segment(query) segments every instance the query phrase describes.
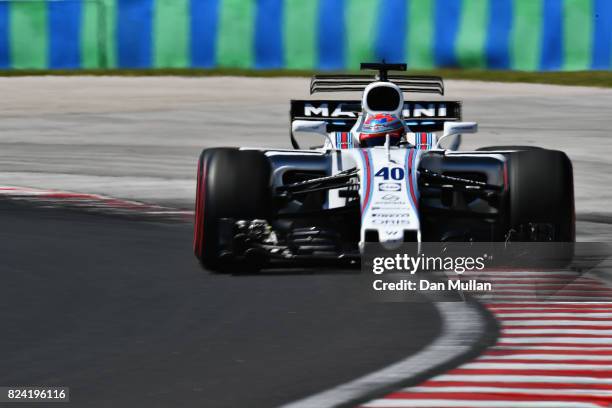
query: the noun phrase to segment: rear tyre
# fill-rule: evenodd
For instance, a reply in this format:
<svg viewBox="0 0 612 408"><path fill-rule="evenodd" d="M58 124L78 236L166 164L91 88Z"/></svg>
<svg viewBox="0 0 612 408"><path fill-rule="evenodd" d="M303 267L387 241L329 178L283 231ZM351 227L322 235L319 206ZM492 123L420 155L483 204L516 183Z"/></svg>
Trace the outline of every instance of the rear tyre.
<svg viewBox="0 0 612 408"><path fill-rule="evenodd" d="M270 178L271 170L269 161L262 152L253 150L240 150L232 148L215 148L203 150L198 163L194 235L194 253L204 267L213 272L241 271L248 266L234 262L231 258L226 258L220 247L220 219L227 218L238 220L269 219L270 197Z"/></svg>
<svg viewBox="0 0 612 408"><path fill-rule="evenodd" d="M559 151L542 149L530 149L511 153L507 156L509 160L507 165L508 191L509 195L506 222L508 230L517 233L521 241L540 241L575 242L575 226L573 172L571 162L565 153ZM534 228L543 229L535 232Z"/></svg>
<svg viewBox="0 0 612 408"><path fill-rule="evenodd" d="M515 150L519 151L534 150L543 150L543 148L535 146L515 145L509 145L507 146L492 146L482 147L475 150L478 151L502 151Z"/></svg>
<svg viewBox="0 0 612 408"><path fill-rule="evenodd" d="M543 149L531 149L507 154L507 180L508 192L505 222L506 240L515 243L508 246L505 255L510 261L510 265L521 268L563 269L572 263L574 255L575 229L573 175L571 162L563 152Z"/></svg>

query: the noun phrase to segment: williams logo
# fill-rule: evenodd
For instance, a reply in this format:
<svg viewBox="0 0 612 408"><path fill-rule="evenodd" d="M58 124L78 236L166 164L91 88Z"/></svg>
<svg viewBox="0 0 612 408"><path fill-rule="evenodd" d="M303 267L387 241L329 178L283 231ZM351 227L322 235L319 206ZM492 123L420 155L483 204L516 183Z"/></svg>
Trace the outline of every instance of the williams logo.
<svg viewBox="0 0 612 408"><path fill-rule="evenodd" d="M392 194L387 194L382 197L382 200L390 202L395 202L401 199L400 198L398 195Z"/></svg>

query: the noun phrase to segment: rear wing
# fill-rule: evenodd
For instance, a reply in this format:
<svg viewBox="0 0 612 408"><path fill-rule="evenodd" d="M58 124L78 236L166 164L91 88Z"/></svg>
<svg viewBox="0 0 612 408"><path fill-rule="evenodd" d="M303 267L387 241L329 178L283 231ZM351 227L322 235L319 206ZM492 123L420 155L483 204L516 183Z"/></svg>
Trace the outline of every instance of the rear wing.
<svg viewBox="0 0 612 408"><path fill-rule="evenodd" d="M353 126L362 112L361 102L357 100L291 100L290 118L291 122L295 120L314 120L327 122L329 131L349 131ZM401 115L412 132L428 132L443 131L445 121L461 121L461 102L455 101L406 101Z"/></svg>
<svg viewBox="0 0 612 408"><path fill-rule="evenodd" d="M380 75L356 74L346 74L342 75L328 74L323 75L316 75L312 77L310 85L310 94L325 92L361 92L370 84L376 81L381 80ZM387 75L383 79L389 81L397 85L403 92L416 93L430 93L444 95L444 85L442 77L430 76Z"/></svg>
<svg viewBox="0 0 612 408"><path fill-rule="evenodd" d="M399 64L395 63L386 63L383 59L382 63L361 63L359 67L363 70L373 70L379 72L376 74L330 74L316 75L312 77L310 87L310 95L319 92L349 92L356 91L361 92L370 84L377 81L390 82L395 84L400 88L402 92L419 93L432 93L444 95L444 87L443 78L436 76L419 76L400 74L389 75L389 71L406 71L407 65L403 63Z"/></svg>

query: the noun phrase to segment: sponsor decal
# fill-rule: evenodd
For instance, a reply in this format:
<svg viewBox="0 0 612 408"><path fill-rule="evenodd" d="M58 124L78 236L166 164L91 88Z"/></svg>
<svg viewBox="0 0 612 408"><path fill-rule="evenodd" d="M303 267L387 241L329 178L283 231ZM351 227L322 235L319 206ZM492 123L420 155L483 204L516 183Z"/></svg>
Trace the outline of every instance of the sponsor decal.
<svg viewBox="0 0 612 408"><path fill-rule="evenodd" d="M402 188L400 183L384 182L378 185L379 192L380 191L401 191Z"/></svg>
<svg viewBox="0 0 612 408"><path fill-rule="evenodd" d="M446 102L408 102L403 105L402 114L402 118L411 118L415 119L422 118L445 118L454 117L456 108L451 104L449 109ZM356 118L358 112L351 110L344 110L346 103L335 103L331 102L323 102L319 103L305 102L303 106L303 115L307 117L313 117L330 118L339 117Z"/></svg>
<svg viewBox="0 0 612 408"><path fill-rule="evenodd" d="M371 221L373 225L402 225L409 224L409 220L410 216L406 213L375 213L371 215Z"/></svg>
<svg viewBox="0 0 612 408"><path fill-rule="evenodd" d="M399 180L398 181L403 179L405 174L404 169L399 167L392 168L386 167L382 167L375 175L375 177L381 177L385 180L389 180L390 179L395 180Z"/></svg>
<svg viewBox="0 0 612 408"><path fill-rule="evenodd" d="M356 112L349 111L345 111L342 109L344 104L341 103L337 105L330 115L330 108L328 103L322 103L317 106L307 102L304 106L304 116L310 116L333 117L347 117L354 118L357 116Z"/></svg>
<svg viewBox="0 0 612 408"><path fill-rule="evenodd" d="M372 225L383 226L390 226L407 225L409 224L409 220L405 219L373 219L372 221Z"/></svg>
<svg viewBox="0 0 612 408"><path fill-rule="evenodd" d="M391 202L396 202L400 200L402 198L398 195L392 194L387 194L380 198L384 201Z"/></svg>
<svg viewBox="0 0 612 408"><path fill-rule="evenodd" d="M447 117L447 108L445 103L406 103L402 112L402 116L405 118L419 118L423 117L430 118L443 118Z"/></svg>
<svg viewBox="0 0 612 408"><path fill-rule="evenodd" d="M392 192L385 194L381 196L376 197L374 204L377 206L376 209L383 209L386 211L393 209L398 210L399 213L403 213L406 211L406 207L410 204L399 194Z"/></svg>

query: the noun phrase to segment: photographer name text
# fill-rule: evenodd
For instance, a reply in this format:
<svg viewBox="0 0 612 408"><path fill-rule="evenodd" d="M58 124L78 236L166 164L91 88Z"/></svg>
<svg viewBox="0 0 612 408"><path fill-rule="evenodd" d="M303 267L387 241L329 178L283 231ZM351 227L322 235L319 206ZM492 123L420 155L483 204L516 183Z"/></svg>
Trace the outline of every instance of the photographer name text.
<svg viewBox="0 0 612 408"><path fill-rule="evenodd" d="M477 292L492 291L492 284L488 282L480 282L476 280L467 280L449 279L446 281L431 281L424 279L416 281L405 279L393 282L388 282L381 279L373 280L373 289L376 291L462 291Z"/></svg>

